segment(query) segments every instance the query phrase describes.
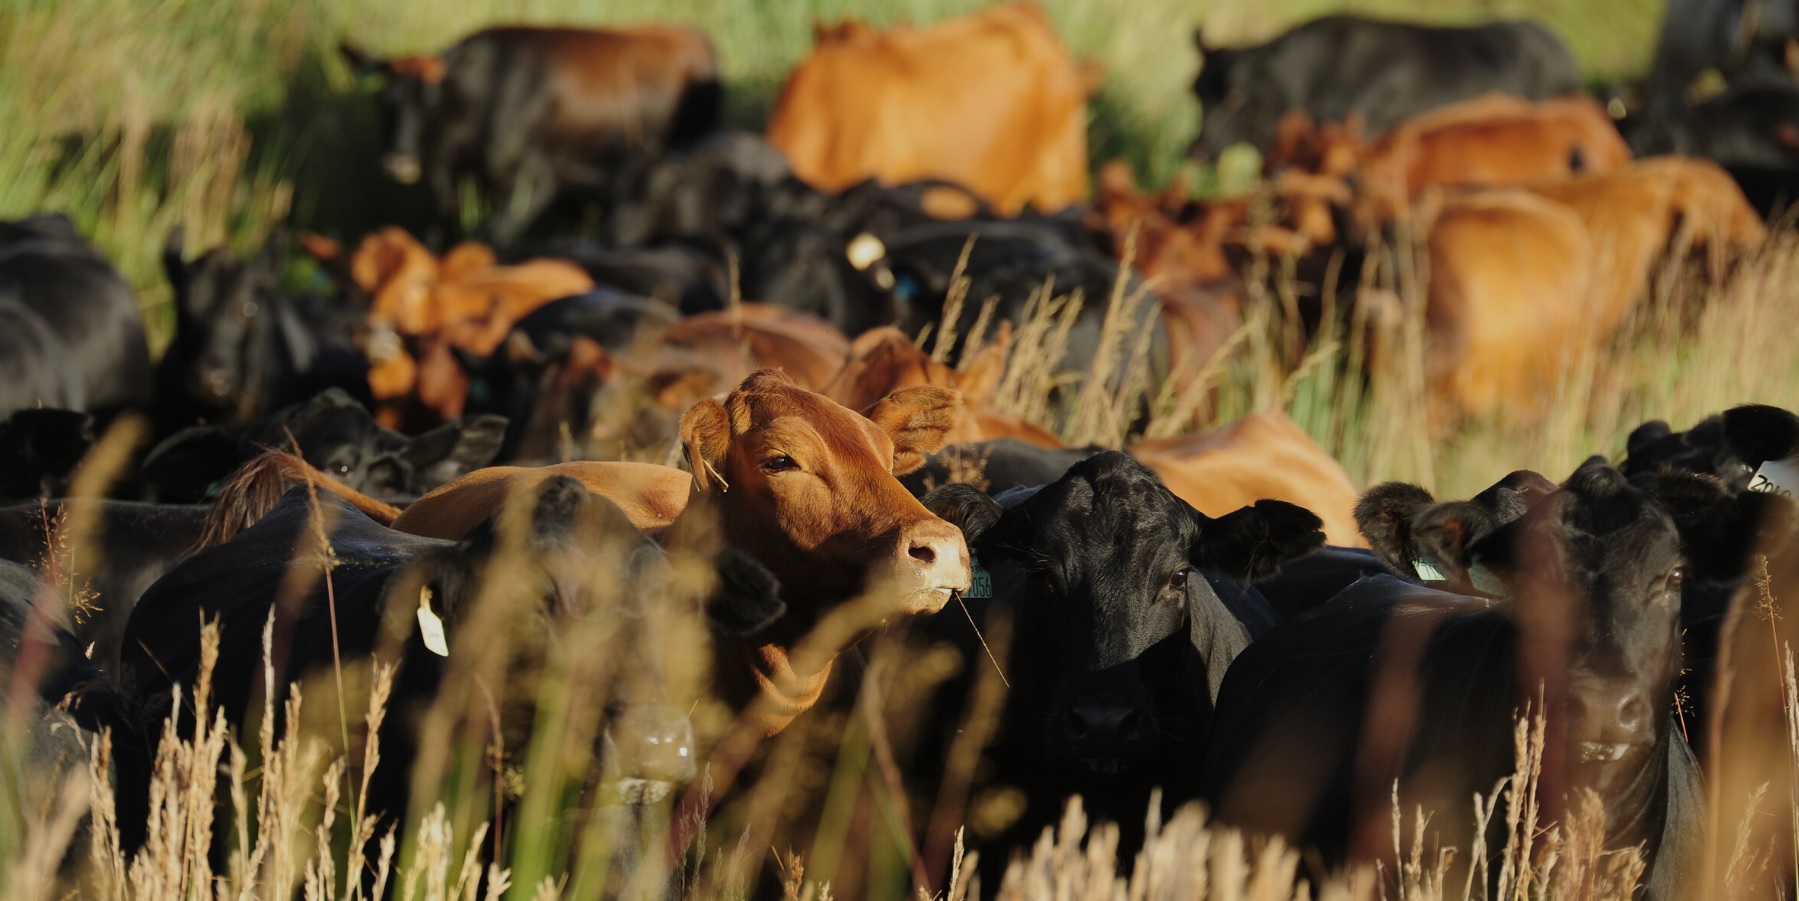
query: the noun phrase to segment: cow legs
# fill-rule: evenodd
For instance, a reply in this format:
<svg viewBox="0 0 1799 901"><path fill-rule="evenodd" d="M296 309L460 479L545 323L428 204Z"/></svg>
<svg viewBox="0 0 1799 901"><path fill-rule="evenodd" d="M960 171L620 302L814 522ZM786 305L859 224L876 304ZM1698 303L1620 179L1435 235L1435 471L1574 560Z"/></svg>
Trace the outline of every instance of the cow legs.
<svg viewBox="0 0 1799 901"><path fill-rule="evenodd" d="M510 246L527 227L541 215L555 198L557 191L557 179L553 168L544 157L538 154L529 154L523 158L508 185L498 193L499 206L494 213L489 230L493 242L498 246Z"/></svg>

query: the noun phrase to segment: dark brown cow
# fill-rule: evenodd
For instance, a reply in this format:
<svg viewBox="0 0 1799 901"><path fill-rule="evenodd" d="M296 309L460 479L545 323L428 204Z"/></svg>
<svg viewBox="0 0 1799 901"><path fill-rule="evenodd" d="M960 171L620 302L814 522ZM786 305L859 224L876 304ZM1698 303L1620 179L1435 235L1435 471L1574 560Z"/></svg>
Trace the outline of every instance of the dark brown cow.
<svg viewBox="0 0 1799 901"><path fill-rule="evenodd" d="M642 160L670 145L704 134L716 125L721 99L716 55L706 34L694 28L638 24L627 28L599 29L508 26L488 29L470 36L442 54L376 60L346 45L343 52L360 68L380 72L389 79L382 99L388 114L388 147L382 163L392 178L407 184L426 178L446 219L455 221L458 177L471 175L492 197L497 212L491 226L496 241L509 244L562 192L572 188L595 190L630 183Z"/></svg>

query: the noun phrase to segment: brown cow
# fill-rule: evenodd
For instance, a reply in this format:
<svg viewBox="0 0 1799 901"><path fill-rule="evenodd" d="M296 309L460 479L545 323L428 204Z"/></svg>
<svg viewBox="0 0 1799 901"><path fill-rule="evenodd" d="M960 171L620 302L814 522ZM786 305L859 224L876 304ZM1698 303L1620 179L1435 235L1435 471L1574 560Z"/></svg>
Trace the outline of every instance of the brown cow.
<svg viewBox="0 0 1799 901"><path fill-rule="evenodd" d="M766 131L767 140L787 156L796 175L823 190L838 191L872 177L888 184L939 179L964 185L1005 214L1016 214L1028 202L1043 211L1059 210L1082 199L1087 192L1086 101L1097 78L1075 63L1037 6L1017 1L922 28L897 27L881 34L856 21L815 29L816 48L793 70L780 95Z"/></svg>
<svg viewBox="0 0 1799 901"><path fill-rule="evenodd" d="M1550 181L1587 173L1614 172L1630 165L1631 153L1601 104L1588 97L1561 97L1532 102L1504 95L1490 94L1428 113L1399 125L1363 150L1357 169L1365 207L1360 216L1368 224L1390 221L1407 213L1410 199L1427 187L1461 185L1514 185Z"/></svg>
<svg viewBox="0 0 1799 901"><path fill-rule="evenodd" d="M1651 264L1668 252L1699 245L1729 252L1757 245L1767 236L1766 227L1730 176L1715 163L1697 158L1659 157L1640 161L1621 171L1527 185L1530 191L1572 209L1585 225L1596 266L1591 304L1600 325L1608 330L1623 322L1645 293Z"/></svg>
<svg viewBox="0 0 1799 901"><path fill-rule="evenodd" d="M931 358L900 330L887 326L864 333L852 343L847 363L820 392L851 409L864 409L895 390L928 384L960 391L964 407L960 425L947 436L946 444L960 444L1011 437L1042 448L1059 448L1067 446L1053 432L1015 415L999 413L989 409L1003 377L1011 333L1010 322L1002 322L995 338L958 369Z"/></svg>
<svg viewBox="0 0 1799 901"><path fill-rule="evenodd" d="M1170 491L1207 516L1221 516L1265 498L1305 505L1322 519L1327 542L1342 546L1366 546L1352 514L1359 496L1346 471L1291 419L1281 412L1251 414L1229 425L1200 434L1142 441L1126 449L1128 453L1156 472Z"/></svg>
<svg viewBox="0 0 1799 901"><path fill-rule="evenodd" d="M438 259L402 228L388 227L366 237L351 256L346 268L350 280L371 299L369 318L371 333L364 350L371 359L370 382L378 420L389 427L416 430L461 416L469 382L453 353L455 349L488 356L503 342L518 319L547 302L592 290L594 282L581 268L563 261L539 259L501 267L490 248L470 242L459 245Z"/></svg>
<svg viewBox="0 0 1799 901"><path fill-rule="evenodd" d="M919 466L956 425L961 401L954 391L932 386L901 389L881 399L860 415L771 371L759 371L747 378L722 401L704 400L681 417L680 435L692 472L619 463L572 463L555 471L575 476L622 507L641 525L669 521L656 535L670 548L703 547L714 523L722 541L760 561L779 580L787 610L781 619L747 639L721 639L714 652L718 693L763 734L774 735L816 702L825 685L836 649L799 661L790 656L809 633L834 610L867 591L881 601L873 617L934 612L970 582L969 556L960 530L930 513L893 477ZM516 469L490 477L477 472L441 488L394 521L396 529L448 536L493 514L511 487L542 480L537 471Z"/></svg>
<svg viewBox="0 0 1799 901"><path fill-rule="evenodd" d="M1546 396L1577 361L1588 359L1619 321L1615 312L1606 308L1594 282L1593 246L1579 217L1565 207L1519 189L1488 189L1448 198L1421 219L1429 265L1425 319L1425 380L1437 404L1432 420L1444 427L1462 415L1479 416L1538 407L1518 400Z"/></svg>

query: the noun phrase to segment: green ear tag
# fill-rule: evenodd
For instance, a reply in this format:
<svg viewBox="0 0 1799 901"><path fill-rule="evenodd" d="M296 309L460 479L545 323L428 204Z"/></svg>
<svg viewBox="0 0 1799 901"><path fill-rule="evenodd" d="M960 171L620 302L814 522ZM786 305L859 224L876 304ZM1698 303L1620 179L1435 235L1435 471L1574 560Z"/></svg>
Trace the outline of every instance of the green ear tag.
<svg viewBox="0 0 1799 901"><path fill-rule="evenodd" d="M1447 577L1429 561L1422 559L1416 559L1412 564L1420 580L1428 582L1442 582L1447 581Z"/></svg>
<svg viewBox="0 0 1799 901"><path fill-rule="evenodd" d="M992 575L981 566L979 560L971 554L970 558L971 576L970 587L962 596L966 599L989 599L993 597Z"/></svg>

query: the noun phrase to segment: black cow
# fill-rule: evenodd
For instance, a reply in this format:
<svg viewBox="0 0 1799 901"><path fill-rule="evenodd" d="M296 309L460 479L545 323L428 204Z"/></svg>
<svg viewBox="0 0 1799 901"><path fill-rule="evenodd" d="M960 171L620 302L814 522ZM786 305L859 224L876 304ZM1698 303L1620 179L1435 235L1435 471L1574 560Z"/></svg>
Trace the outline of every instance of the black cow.
<svg viewBox="0 0 1799 901"><path fill-rule="evenodd" d="M1121 825L1128 850L1138 840L1150 788L1160 785L1170 806L1192 798L1198 787L1195 760L1210 727L1213 703L1231 660L1276 621L1259 596L1231 580L1273 576L1287 561L1322 546L1321 522L1307 510L1279 501L1263 501L1215 520L1200 514L1169 492L1147 467L1119 451L1106 451L1075 464L1066 474L1007 509L967 485L949 485L926 496L926 506L960 524L991 585L991 601L970 600L972 616L990 633L1001 620L1010 620L1010 652L1005 669L1011 686L998 739L991 751L993 782L1022 788L1029 808L996 842L1026 843L1061 813L1066 796L1080 792L1094 813ZM986 655L961 610L933 616L930 630L959 646L970 666L986 667ZM945 696L966 694L957 684ZM1003 866L1004 855L987 855Z"/></svg>
<svg viewBox="0 0 1799 901"><path fill-rule="evenodd" d="M1378 134L1419 113L1494 91L1535 100L1579 91L1579 70L1566 46L1542 25L1521 21L1500 21L1472 27L1431 26L1336 14L1307 22L1264 44L1238 48L1211 47L1197 30L1194 39L1203 61L1192 89L1202 107L1202 128L1190 151L1198 158L1213 158L1232 144L1247 142L1266 152L1274 141L1276 121L1286 112L1300 109L1319 122L1342 122L1354 114L1361 116L1369 134Z"/></svg>
<svg viewBox="0 0 1799 901"><path fill-rule="evenodd" d="M1048 449L1010 438L948 446L927 457L924 465L917 470L900 477L901 482L916 495L922 496L932 487L958 481L952 473L967 471L968 467L979 467L979 477L976 481L985 492L996 497L1009 489L1046 485L1059 479L1075 464L1100 452L1100 447Z"/></svg>
<svg viewBox="0 0 1799 901"><path fill-rule="evenodd" d="M124 630L132 609L143 592L196 547L209 513L206 506L158 504L96 499L59 499L0 507L0 559L25 565L54 576L65 599L79 602L71 615L69 628L81 648L88 651L93 664L106 673L117 673Z"/></svg>
<svg viewBox="0 0 1799 901"><path fill-rule="evenodd" d="M1044 217L1004 221L943 221L909 227L886 240L858 237L850 246L851 259L879 289L877 316L915 335L928 326L935 332L954 325L959 348L980 318L988 298L998 298L992 319L1021 324L1034 317L1048 315L1042 293L1047 284L1056 299L1080 294L1081 304L1053 373L1071 380L1085 378L1099 353L1111 299L1122 278L1124 298L1136 301L1131 322L1123 324L1123 350L1114 356L1116 375L1123 376L1137 362L1130 357L1146 336L1150 368L1158 375L1166 369L1167 339L1159 314L1160 302L1136 274L1091 246L1077 221ZM943 322L957 264L972 237L973 243L962 273L971 282L956 322ZM1057 392L1064 401L1070 392Z"/></svg>
<svg viewBox="0 0 1799 901"><path fill-rule="evenodd" d="M0 422L0 502L61 495L67 491L70 477L95 440L93 417L86 413L66 409L36 408L17 411Z"/></svg>
<svg viewBox="0 0 1799 901"><path fill-rule="evenodd" d="M1545 820L1559 820L1568 789L1592 788L1605 806L1608 848L1642 846L1649 866L1645 879L1650 899L1690 897L1697 858L1701 802L1697 763L1669 716L1680 659L1678 622L1683 565L1676 526L1656 500L1601 463L1589 462L1520 518L1483 534L1478 519L1492 514L1473 505L1429 506L1412 520L1415 540L1452 556L1454 566L1498 598L1458 595L1382 576L1363 580L1309 614L1275 628L1238 657L1224 683L1205 766L1205 796L1223 822L1290 836L1321 851L1326 866L1393 852L1391 790L1396 779L1404 821L1421 805L1446 847L1472 848L1472 798L1514 771L1513 716L1526 703L1546 716L1542 787ZM1486 850L1495 855L1505 844L1502 821L1488 830Z"/></svg>
<svg viewBox="0 0 1799 901"><path fill-rule="evenodd" d="M1799 5L1787 0L1673 0L1668 4L1650 72L1644 118L1657 121L1677 119L1686 107L1687 91L1705 70L1716 69L1729 83L1745 80L1793 80L1796 63L1790 43L1799 36Z"/></svg>
<svg viewBox="0 0 1799 901"><path fill-rule="evenodd" d="M656 800L694 774L693 741L687 718L666 690L663 646L685 634L676 620L684 612L662 551L631 527L623 512L566 477L555 477L458 542L420 538L381 527L327 491L315 513L305 488L293 489L268 515L233 539L189 558L148 590L130 617L121 669L141 729L153 742L170 709L171 686L195 679L199 655L198 617L218 618L223 632L212 682L212 704L238 726L251 712L262 667L259 635L273 618L276 707L291 682L332 670L334 660L361 665L371 655L400 665L381 735L382 762L369 783L368 809L404 826L422 715L447 684L464 686L466 674L483 670L482 681L510 689L492 697L501 746L514 752L530 747L538 690L534 682L559 643L579 640L586 664L606 663L587 696L604 708L591 743L607 797L632 803ZM750 585L761 594L712 601L714 629L733 623L759 629L781 612L771 578ZM121 759L120 816L128 844L142 840L148 755L130 767ZM330 582L295 577L322 557L309 545L316 515L323 515L330 538ZM479 730L488 722L484 712L468 728ZM191 728L191 711L182 710L184 728Z"/></svg>
<svg viewBox="0 0 1799 901"><path fill-rule="evenodd" d="M174 231L164 251L164 268L176 295L176 333L155 370L158 434L164 436L199 422L234 429L246 428L274 409L303 402L328 388L342 388L364 404L373 406L367 381L368 361L349 339L347 328L330 311L313 308L276 290L283 242L272 239L259 256L247 261L237 259L225 248L216 248L190 262L182 257L182 231Z"/></svg>
<svg viewBox="0 0 1799 901"><path fill-rule="evenodd" d="M279 449L297 453L309 463L353 490L379 498L415 498L472 470L492 463L501 448L507 424L503 417L478 414L447 423L416 436L406 436L380 425L362 404L336 387L301 403L274 412L240 434L213 426L191 426L153 447L142 466L144 483L164 502L199 502L210 496L215 486L264 450Z"/></svg>
<svg viewBox="0 0 1799 901"><path fill-rule="evenodd" d="M625 192L607 213L608 239L613 247L632 247L697 238L718 240L739 234L753 222L763 218L770 204L769 193L791 177L786 158L757 134L739 131L718 133L686 149L663 156L639 183L623 187Z"/></svg>
<svg viewBox="0 0 1799 901"><path fill-rule="evenodd" d="M723 100L717 60L708 37L697 29L669 26L640 26L616 29L496 27L469 36L441 55L376 60L346 45L342 50L357 68L381 73L388 80L381 99L387 118L387 150L382 162L389 175L405 184L426 178L446 221L457 221L457 180L468 176L490 197L496 211L490 226L495 243L509 245L562 193L576 188L608 194L640 180L646 162L666 147L702 136L716 127Z"/></svg>
<svg viewBox="0 0 1799 901"><path fill-rule="evenodd" d="M74 355L47 321L22 301L16 283L0 283L0 416L41 407L82 410L87 407L86 385Z"/></svg>
<svg viewBox="0 0 1799 901"><path fill-rule="evenodd" d="M67 359L80 374L82 409L97 415L104 422L124 409L147 407L150 401L150 360L142 320L134 294L121 275L98 249L80 237L67 219L60 216L42 216L16 221L0 221L0 283L11 282L17 290L17 299L40 317L61 340Z"/></svg>
<svg viewBox="0 0 1799 901"><path fill-rule="evenodd" d="M8 774L7 815L23 825L57 809L57 797L89 771L89 748L95 745L103 728L119 733L121 709L115 692L83 655L80 644L60 623L33 606L41 589L38 574L22 566L0 560L0 682L9 687L0 698L0 716L8 725L8 740L0 750ZM78 833L68 845L63 864L68 868L87 845L86 835Z"/></svg>
<svg viewBox="0 0 1799 901"><path fill-rule="evenodd" d="M1799 169L1799 82L1741 84L1692 107L1674 138L1672 152L1707 157L1727 166L1731 165Z"/></svg>
<svg viewBox="0 0 1799 901"><path fill-rule="evenodd" d="M505 343L487 358L459 352L456 357L469 376L466 412L504 415L509 423L497 459L506 462L546 460L555 456L565 427L573 434L586 434L593 421L592 402L602 386L597 374L575 371L571 358L579 340L584 339L608 351L625 351L636 337L666 328L680 317L672 304L600 288L589 293L548 303L516 322Z"/></svg>

